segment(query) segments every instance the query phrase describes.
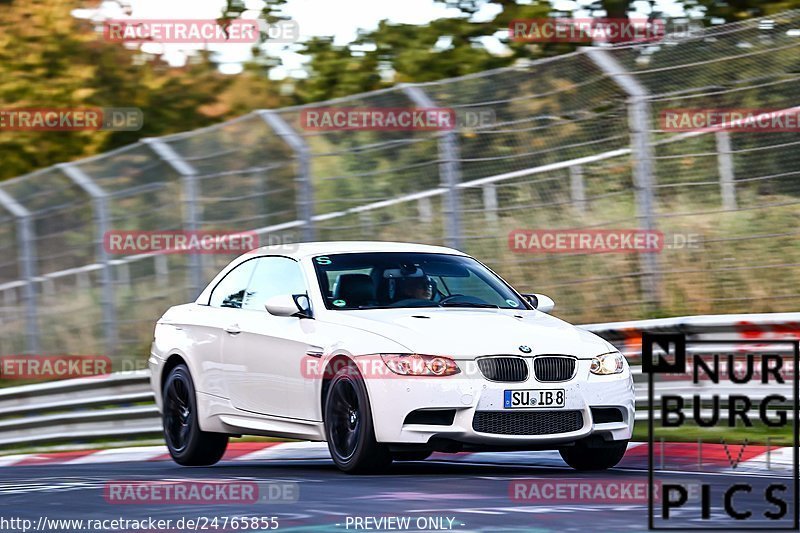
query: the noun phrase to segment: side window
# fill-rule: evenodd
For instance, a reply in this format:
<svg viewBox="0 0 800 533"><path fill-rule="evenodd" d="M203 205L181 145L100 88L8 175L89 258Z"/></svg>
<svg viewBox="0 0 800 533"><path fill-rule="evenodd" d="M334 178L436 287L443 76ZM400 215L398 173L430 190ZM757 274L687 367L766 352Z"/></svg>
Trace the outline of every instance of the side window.
<svg viewBox="0 0 800 533"><path fill-rule="evenodd" d="M306 294L307 290L299 262L283 257L263 257L254 261L256 267L247 289L243 305L243 309L256 310L264 310L264 303L273 296L291 294Z"/></svg>
<svg viewBox="0 0 800 533"><path fill-rule="evenodd" d="M328 280L328 285L330 288L330 294L325 295L332 298L342 274L343 275L350 274L362 274L371 275L373 270L370 266L370 268L343 270L330 270L327 272Z"/></svg>
<svg viewBox="0 0 800 533"><path fill-rule="evenodd" d="M249 282L255 266L256 260L249 260L240 264L226 275L213 290L209 302L211 306L216 307L241 308L245 295L245 291Z"/></svg>

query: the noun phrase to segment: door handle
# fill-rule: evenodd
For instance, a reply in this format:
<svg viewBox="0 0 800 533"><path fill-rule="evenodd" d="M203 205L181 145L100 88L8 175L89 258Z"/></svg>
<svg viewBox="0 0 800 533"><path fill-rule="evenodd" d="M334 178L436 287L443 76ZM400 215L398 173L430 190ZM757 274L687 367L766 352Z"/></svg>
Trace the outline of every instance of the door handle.
<svg viewBox="0 0 800 533"><path fill-rule="evenodd" d="M240 333L241 333L241 329L239 328L238 324L233 324L224 328L226 332L232 335L236 335Z"/></svg>

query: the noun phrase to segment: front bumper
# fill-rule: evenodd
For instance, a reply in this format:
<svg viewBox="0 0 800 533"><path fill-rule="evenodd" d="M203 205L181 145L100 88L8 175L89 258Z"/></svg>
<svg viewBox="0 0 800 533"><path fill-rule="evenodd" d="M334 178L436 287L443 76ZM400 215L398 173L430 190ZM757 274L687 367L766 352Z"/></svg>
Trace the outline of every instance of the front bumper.
<svg viewBox="0 0 800 533"><path fill-rule="evenodd" d="M397 444L426 445L438 439L475 446L520 447L557 447L598 433L606 440L629 440L632 434L635 415L635 398L632 375L626 363L623 373L614 375L600 376L589 373L591 360L578 360L576 373L571 380L563 382L540 382L530 375L526 381L509 383L493 382L473 373L442 377L397 377L366 379L377 442ZM473 420L477 412L508 413L580 411L583 423L573 431L538 434L505 434L476 431L473 427ZM503 409L504 390L530 390L561 389L565 390L565 407L556 408ZM455 410L452 424L444 425L405 423L408 415L417 410ZM592 408L613 407L622 411L622 421L601 423L593 419ZM459 366L463 368L466 361L458 361Z"/></svg>

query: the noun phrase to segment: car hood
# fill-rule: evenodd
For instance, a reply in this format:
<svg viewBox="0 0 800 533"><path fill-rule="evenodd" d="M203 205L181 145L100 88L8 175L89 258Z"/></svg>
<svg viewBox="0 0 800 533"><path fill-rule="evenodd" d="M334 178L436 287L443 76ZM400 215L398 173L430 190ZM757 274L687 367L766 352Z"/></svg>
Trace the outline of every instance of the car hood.
<svg viewBox="0 0 800 533"><path fill-rule="evenodd" d="M341 311L329 311L322 319L327 322L375 333L399 343L415 353L438 355L448 355L461 359L469 359L484 355L510 354L525 355L525 347L531 348L530 355L549 354L565 354L586 358L616 350L611 344L590 332L583 330L554 317L537 311L455 308L417 308L413 309L384 309Z"/></svg>

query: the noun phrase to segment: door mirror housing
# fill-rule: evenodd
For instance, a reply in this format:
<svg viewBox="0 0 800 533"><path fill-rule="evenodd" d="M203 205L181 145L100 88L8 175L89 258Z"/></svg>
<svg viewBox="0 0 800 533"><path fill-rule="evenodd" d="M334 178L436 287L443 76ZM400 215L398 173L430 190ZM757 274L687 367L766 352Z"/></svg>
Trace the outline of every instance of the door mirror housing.
<svg viewBox="0 0 800 533"><path fill-rule="evenodd" d="M307 318L312 318L310 307L310 303L307 295L304 294L300 295L279 295L269 298L265 303L265 309L271 314L275 316Z"/></svg>
<svg viewBox="0 0 800 533"><path fill-rule="evenodd" d="M531 294L523 294L523 297L536 309L542 312L547 313L553 310L555 306L555 302L549 297L543 294L533 293Z"/></svg>
<svg viewBox="0 0 800 533"><path fill-rule="evenodd" d="M296 306L299 311L295 316L302 318L314 318L311 309L310 300L306 294L298 294L292 296L294 302Z"/></svg>

